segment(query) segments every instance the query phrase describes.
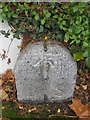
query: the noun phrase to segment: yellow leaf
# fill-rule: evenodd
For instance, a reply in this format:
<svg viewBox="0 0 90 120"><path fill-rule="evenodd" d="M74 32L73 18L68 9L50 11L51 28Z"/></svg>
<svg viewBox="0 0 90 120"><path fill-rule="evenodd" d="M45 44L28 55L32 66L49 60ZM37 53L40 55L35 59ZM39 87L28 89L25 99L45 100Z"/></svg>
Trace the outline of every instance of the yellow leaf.
<svg viewBox="0 0 90 120"><path fill-rule="evenodd" d="M58 108L57 113L60 113L62 111L59 109Z"/></svg>
<svg viewBox="0 0 90 120"><path fill-rule="evenodd" d="M47 40L48 40L48 37L46 35L44 39Z"/></svg>
<svg viewBox="0 0 90 120"><path fill-rule="evenodd" d="M64 42L68 43L67 42L69 41L65 39L64 38Z"/></svg>

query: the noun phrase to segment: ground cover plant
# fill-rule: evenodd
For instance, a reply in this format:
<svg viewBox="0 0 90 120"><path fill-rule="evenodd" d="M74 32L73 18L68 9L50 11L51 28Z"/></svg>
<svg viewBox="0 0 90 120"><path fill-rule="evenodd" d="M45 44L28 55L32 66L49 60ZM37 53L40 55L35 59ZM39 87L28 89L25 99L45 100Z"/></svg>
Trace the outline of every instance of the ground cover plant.
<svg viewBox="0 0 90 120"><path fill-rule="evenodd" d="M33 44L34 42L42 40L45 42L49 40L57 40L59 45L63 45L67 46L76 61L77 61L78 65L77 79L75 89L73 100L68 103L57 104L57 105L52 104L36 105L22 104L17 101L16 91L15 84L15 79L12 70L7 70L0 78L0 92L2 91L2 103L2 114L5 120L7 118L13 119L12 118L18 119L19 118L26 118L24 119L33 118L53 118L65 120L77 119L82 118L86 119L90 118L89 114L90 112L89 108L90 104L90 75L89 71L90 65L90 53L89 32L89 19L90 15L89 10L90 12L89 4L84 2L72 3L36 3L30 2L32 3L14 2L5 2L7 3L2 2L0 6L0 17L0 21L4 22L5 19L11 27L11 30L6 31L0 30L1 35L2 34L6 36L4 37L9 37L10 34L13 33L13 38L18 38L18 39L22 38L22 44L18 47L22 49L30 42ZM5 58L6 54L5 50L1 58ZM55 44L52 41L51 44ZM79 107L76 105L80 105Z"/></svg>
<svg viewBox="0 0 90 120"><path fill-rule="evenodd" d="M1 14L0 19L1 21L6 20L11 27L11 30L9 30L6 32L2 30L1 29L1 33L5 35L5 37L8 37L12 31L13 33L13 37L19 39L22 35L22 44L21 48L31 41L34 42L34 41L43 40L57 40L62 43L68 46L75 60L78 61L85 60L86 62L86 66L90 68L90 58L89 54L90 54L89 34L89 18L90 16L89 11L90 9L88 3L82 2L61 3L55 2L42 3L32 2L28 3L24 2L9 2L3 3L2 1L2 3L0 6L2 8L0 11Z"/></svg>

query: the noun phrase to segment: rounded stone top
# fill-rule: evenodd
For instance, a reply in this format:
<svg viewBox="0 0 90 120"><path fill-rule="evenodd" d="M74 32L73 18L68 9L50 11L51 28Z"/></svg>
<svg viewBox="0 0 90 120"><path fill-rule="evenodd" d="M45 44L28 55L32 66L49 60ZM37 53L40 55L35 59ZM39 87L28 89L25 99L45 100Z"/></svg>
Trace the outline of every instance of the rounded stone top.
<svg viewBox="0 0 90 120"><path fill-rule="evenodd" d="M62 101L63 100L67 100L67 99L72 97L76 80L77 67L77 63L76 62L71 55L68 49L64 46L60 46L57 41L54 41L54 44L50 44L50 42L45 43L48 45L44 46L44 41L40 41L40 42L31 43L27 45L27 47L22 50L21 51L17 60L14 70L14 72L16 80L17 96L19 101L31 103L33 104L34 103L38 104L39 103L58 103Z"/></svg>

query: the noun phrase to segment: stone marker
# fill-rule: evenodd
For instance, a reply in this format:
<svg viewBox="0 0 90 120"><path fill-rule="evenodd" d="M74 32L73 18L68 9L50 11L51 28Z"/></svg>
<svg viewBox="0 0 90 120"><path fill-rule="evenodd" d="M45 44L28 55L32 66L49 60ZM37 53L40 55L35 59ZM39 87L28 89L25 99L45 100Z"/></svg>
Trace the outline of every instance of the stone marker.
<svg viewBox="0 0 90 120"><path fill-rule="evenodd" d="M60 103L61 101L65 101L72 97L73 96L74 88L76 80L77 66L76 62L74 61L69 51L66 47L62 46L59 46L56 41L56 43L52 45L48 43L47 46L47 51L44 50L44 47L43 42L36 42L33 44L28 44L26 48L21 51L16 63L14 70L14 72L16 80L17 95L18 101L25 103L35 104L44 103Z"/></svg>

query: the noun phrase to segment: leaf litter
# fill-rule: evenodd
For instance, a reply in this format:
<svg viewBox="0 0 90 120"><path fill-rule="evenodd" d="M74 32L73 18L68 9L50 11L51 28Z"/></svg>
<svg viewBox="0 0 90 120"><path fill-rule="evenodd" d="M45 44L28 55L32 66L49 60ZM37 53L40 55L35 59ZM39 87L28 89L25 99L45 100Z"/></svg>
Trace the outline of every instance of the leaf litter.
<svg viewBox="0 0 90 120"><path fill-rule="evenodd" d="M68 103L54 104L48 104L38 105L22 104L17 101L16 91L15 80L13 73L11 69L7 69L4 74L3 73L1 77L0 75L0 90L4 92L2 93L5 94L3 100L2 98L2 103L11 102L12 102L12 110L17 109L19 110L17 114L24 115L31 114L33 112L36 117L37 118L41 118L45 117L45 115L50 118L59 117L69 118L68 119L68 120L72 118L89 118L90 120L90 112L89 108L90 104L89 96L90 90L88 82L90 78L90 77L89 73L84 73L79 75L78 73L77 78L77 80L75 89L74 96L72 100L72 102L71 101ZM1 107L5 109L5 107L3 106ZM44 112L45 114L43 117Z"/></svg>

